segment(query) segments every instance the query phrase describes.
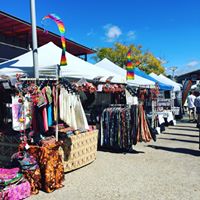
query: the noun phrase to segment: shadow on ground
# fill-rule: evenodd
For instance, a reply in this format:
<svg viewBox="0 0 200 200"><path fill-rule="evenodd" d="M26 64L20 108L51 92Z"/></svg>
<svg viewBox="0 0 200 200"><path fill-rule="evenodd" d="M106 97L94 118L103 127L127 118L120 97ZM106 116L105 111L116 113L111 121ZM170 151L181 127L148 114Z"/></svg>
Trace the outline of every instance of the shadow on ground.
<svg viewBox="0 0 200 200"><path fill-rule="evenodd" d="M168 127L168 129L173 130L178 130L176 129L180 130L189 131L193 131L194 133L194 131L198 132L200 130L196 129L198 128L194 129L196 127L192 127L193 129L183 128L185 127L178 128L180 127L176 128ZM177 126L176 125L176 127L177 127ZM188 127L188 126L187 125L187 127Z"/></svg>
<svg viewBox="0 0 200 200"><path fill-rule="evenodd" d="M171 133L165 132L162 134L167 135L180 136L192 137L196 138L200 136L198 135L184 134Z"/></svg>
<svg viewBox="0 0 200 200"><path fill-rule="evenodd" d="M196 127L196 123L194 126L184 125L177 124L176 126L175 124L175 127L186 128L184 127L189 128L195 128ZM197 130L198 130L198 129L197 128Z"/></svg>
<svg viewBox="0 0 200 200"><path fill-rule="evenodd" d="M151 145L147 145L147 147L148 147L160 150L172 152L177 153L186 154L199 157L200 155L200 150L195 150L184 148L177 148L167 147L161 146Z"/></svg>
<svg viewBox="0 0 200 200"><path fill-rule="evenodd" d="M138 151L133 149L127 150L128 149L122 150L124 149L118 149L104 148L100 147L102 148L98 148L98 151L107 152L113 153L126 154L133 154L146 153L142 151Z"/></svg>
<svg viewBox="0 0 200 200"><path fill-rule="evenodd" d="M159 141L161 139L162 140L166 140L177 141L190 143L194 143L198 144L200 142L198 141L186 140L173 138L159 138Z"/></svg>

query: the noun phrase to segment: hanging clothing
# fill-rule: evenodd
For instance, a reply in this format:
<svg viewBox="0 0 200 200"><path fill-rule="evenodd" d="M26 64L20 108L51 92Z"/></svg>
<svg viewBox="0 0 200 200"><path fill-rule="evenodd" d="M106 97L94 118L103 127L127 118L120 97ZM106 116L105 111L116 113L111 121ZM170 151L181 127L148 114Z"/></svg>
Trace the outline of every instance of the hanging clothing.
<svg viewBox="0 0 200 200"><path fill-rule="evenodd" d="M88 130L89 128L87 120L79 96L73 93L69 93L65 88L61 88L60 91L59 101L60 115L60 119L64 121L66 124L75 129L75 130L80 129Z"/></svg>
<svg viewBox="0 0 200 200"><path fill-rule="evenodd" d="M138 128L137 141L140 142L150 142L151 138L152 139L148 125L146 120L146 116L144 110L143 105L139 104L138 111L139 111L138 114Z"/></svg>
<svg viewBox="0 0 200 200"><path fill-rule="evenodd" d="M53 120L52 116L53 116L52 108L52 104L48 104L47 107L47 114L48 122L48 126L52 126L53 124Z"/></svg>
<svg viewBox="0 0 200 200"><path fill-rule="evenodd" d="M151 125L147 123L146 116L145 112L143 108L143 105L132 105L131 107L127 107L126 105L123 106L105 108L103 112L101 117L101 121L99 141L100 146L105 147L109 147L119 149L130 149L131 146L137 144L137 142L149 142L152 138L152 134L155 141L155 133L153 132L151 133L149 126Z"/></svg>
<svg viewBox="0 0 200 200"><path fill-rule="evenodd" d="M12 99L12 126L13 130L18 131L26 130L26 129L30 127L30 123L31 107L30 103L25 97L13 96Z"/></svg>
<svg viewBox="0 0 200 200"><path fill-rule="evenodd" d="M132 135L131 136L132 132L131 116L132 118L131 112L132 110L128 107L125 106L124 108L122 107L113 107L104 109L101 119L101 131L100 144L101 146L118 148L123 149L128 149L132 146L133 142Z"/></svg>

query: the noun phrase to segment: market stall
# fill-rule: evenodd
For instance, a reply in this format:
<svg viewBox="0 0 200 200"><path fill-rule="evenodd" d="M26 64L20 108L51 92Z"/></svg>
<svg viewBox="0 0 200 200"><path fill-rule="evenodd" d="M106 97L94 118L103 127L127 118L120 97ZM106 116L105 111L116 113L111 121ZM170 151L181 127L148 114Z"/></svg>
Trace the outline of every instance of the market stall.
<svg viewBox="0 0 200 200"><path fill-rule="evenodd" d="M182 115L181 98L181 85L175 82L161 74L159 76L153 73L151 73L150 76L163 84L167 84L167 85L171 86L171 90L163 91L160 92L157 103L157 108L158 118L160 122L161 126L161 130L162 130L166 129L163 127L170 125L175 125L176 123L175 119L178 118L180 118Z"/></svg>
<svg viewBox="0 0 200 200"><path fill-rule="evenodd" d="M103 111L101 117L100 125L101 129L99 137L99 146L103 148L127 150L132 150L133 146L137 144L137 142L149 142L152 138L156 140L155 132L153 130L150 123L147 118L146 112L148 111L144 109L144 102L143 95L144 91L152 92L155 87L155 82L139 75L136 73L134 73L134 79L130 80L127 80L127 85L125 91L126 101L122 104L116 104L108 105ZM126 70L118 66L109 60L105 58L97 63L95 65L104 69L115 72L117 74L119 74L125 78L127 73Z"/></svg>
<svg viewBox="0 0 200 200"><path fill-rule="evenodd" d="M90 163L96 159L97 143L97 134L98 132L94 126L88 126L87 120L80 100L78 91L71 84L67 78L57 78L57 69L60 57L61 49L55 46L52 42L38 49L39 53L39 61L40 65L39 70L41 76L49 74L45 77L37 79L27 77L21 78L21 75L25 76L31 76L33 71L31 55L32 57L32 52L27 53L10 61L1 64L1 68L0 73L3 81L1 85L2 93L4 93L10 98L5 98L5 95L0 97L2 104L1 109L5 111L1 121L1 155L0 159L2 164L8 164L13 153L19 152L19 145L24 144L23 152L28 150L30 155L36 157L36 161L40 167L40 172L42 177L46 177L45 165L42 164L45 158L41 156L46 153L49 161L49 157L53 149L55 150L54 155L56 160L52 161L51 164L58 162L60 153L63 157L59 162L63 169L62 171L60 168L54 169L56 174L58 169L61 174L59 175L61 178L62 173L71 171L86 165ZM74 78L79 79L83 77L90 79L96 78L100 74L106 75L105 81L109 77L108 73L99 69L93 69L93 65L71 55L68 55L68 71L70 78ZM40 189L44 189L46 192L50 192L62 186L62 179L58 178L52 179L57 181L56 188L44 188L44 185L54 185L47 177L45 183L34 187L36 180L34 174L29 172L26 177L32 183L31 188L31 194L37 193ZM86 76L85 70L90 71L89 76ZM44 59L48 51L49 59ZM9 134L4 131L9 129ZM37 151L40 156L35 156ZM60 73L66 73L65 69ZM16 79L16 73L20 76ZM84 70L79 71L84 66ZM36 181L40 184L40 179ZM115 77L112 78L115 82ZM117 79L118 83L121 80ZM58 135L55 134L58 130ZM59 141L56 140L58 136ZM33 170L39 170L38 168Z"/></svg>

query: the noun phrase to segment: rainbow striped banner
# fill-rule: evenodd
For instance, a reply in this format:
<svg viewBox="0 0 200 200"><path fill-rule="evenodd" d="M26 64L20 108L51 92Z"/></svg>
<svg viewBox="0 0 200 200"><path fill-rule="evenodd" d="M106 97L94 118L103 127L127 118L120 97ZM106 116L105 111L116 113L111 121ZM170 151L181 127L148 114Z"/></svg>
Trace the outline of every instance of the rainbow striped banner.
<svg viewBox="0 0 200 200"><path fill-rule="evenodd" d="M42 21L46 19L51 19L56 23L60 33L62 46L63 50L62 48L62 52L61 56L60 65L63 66L67 65L67 60L65 55L66 47L65 36L64 38L65 30L64 23L62 21L60 17L55 14L50 14L48 15L44 17L43 17Z"/></svg>
<svg viewBox="0 0 200 200"><path fill-rule="evenodd" d="M130 49L127 54L127 59L126 68L127 72L126 77L127 80L134 80L134 77L133 64L131 60L132 56L131 58L131 49Z"/></svg>

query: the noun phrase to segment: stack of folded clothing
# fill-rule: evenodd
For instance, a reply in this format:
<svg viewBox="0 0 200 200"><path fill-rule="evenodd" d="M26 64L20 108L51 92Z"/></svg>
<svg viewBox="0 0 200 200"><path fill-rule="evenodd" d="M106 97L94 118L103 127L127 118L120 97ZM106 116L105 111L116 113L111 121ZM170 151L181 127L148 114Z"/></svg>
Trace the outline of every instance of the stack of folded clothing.
<svg viewBox="0 0 200 200"><path fill-rule="evenodd" d="M24 178L23 174L19 172L19 168L15 168L9 169L0 168L0 199L5 200L19 200L24 199L30 196L31 194L31 188L29 182Z"/></svg>

